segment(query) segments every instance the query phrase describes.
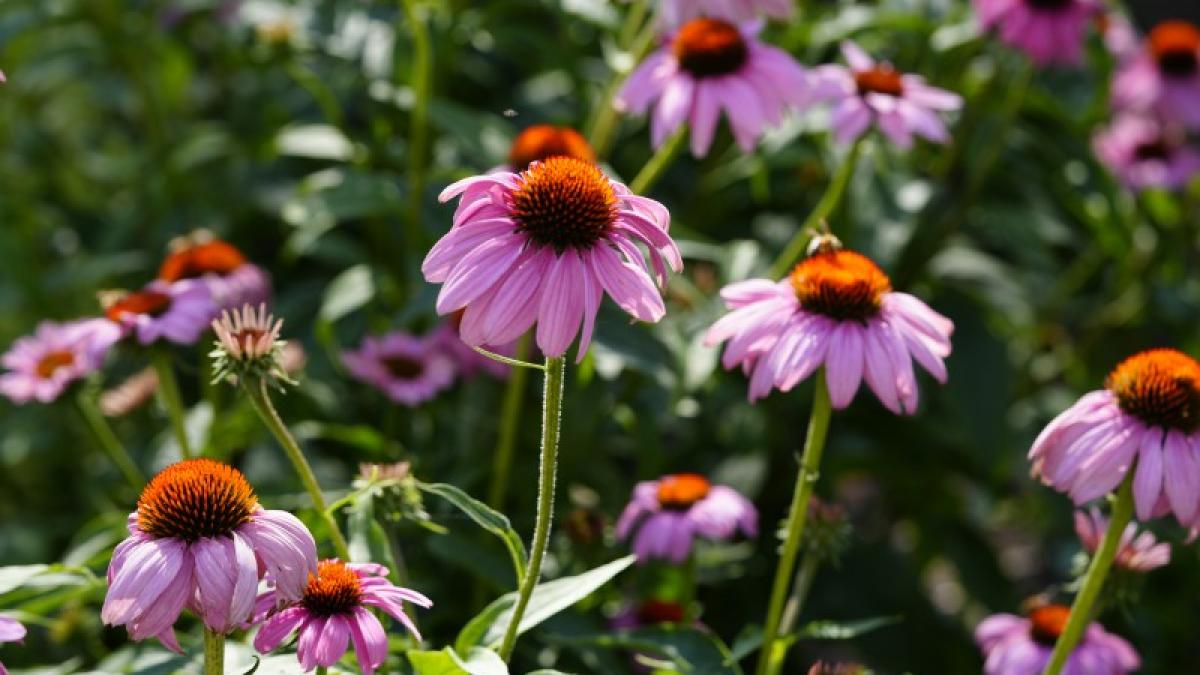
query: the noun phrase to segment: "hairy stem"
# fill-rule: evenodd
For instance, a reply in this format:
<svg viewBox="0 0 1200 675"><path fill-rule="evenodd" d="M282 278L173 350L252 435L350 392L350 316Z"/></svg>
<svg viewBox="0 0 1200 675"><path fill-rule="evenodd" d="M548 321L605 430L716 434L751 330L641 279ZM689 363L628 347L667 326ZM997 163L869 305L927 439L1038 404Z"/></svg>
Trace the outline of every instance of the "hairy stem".
<svg viewBox="0 0 1200 675"><path fill-rule="evenodd" d="M225 636L205 627L204 632L204 675L224 675Z"/></svg>

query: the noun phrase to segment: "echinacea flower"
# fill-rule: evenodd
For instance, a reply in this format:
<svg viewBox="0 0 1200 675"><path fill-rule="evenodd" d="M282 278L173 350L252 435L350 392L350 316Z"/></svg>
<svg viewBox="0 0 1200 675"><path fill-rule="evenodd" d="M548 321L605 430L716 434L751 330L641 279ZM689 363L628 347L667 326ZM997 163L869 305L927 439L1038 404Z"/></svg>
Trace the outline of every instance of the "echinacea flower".
<svg viewBox="0 0 1200 675"><path fill-rule="evenodd" d="M616 535L621 541L633 537L632 547L641 564L652 559L664 559L676 564L684 562L691 553L694 540L699 537L715 540L730 540L738 532L751 537L757 534L757 512L752 503L735 490L726 486L713 485L701 475L685 473L665 476L658 480L640 482L635 486L631 500L624 510L616 525Z"/></svg>
<svg viewBox="0 0 1200 675"><path fill-rule="evenodd" d="M265 304L260 304L257 311L249 304L231 314L224 310L220 319L214 319L211 325L217 337L216 348L209 354L214 360L214 381L230 378L237 380L249 377L263 380L272 386L281 387L283 383L295 384L290 378L283 362L283 352L286 342L278 338L284 320L276 320L267 312Z"/></svg>
<svg viewBox="0 0 1200 675"><path fill-rule="evenodd" d="M1137 533L1137 523L1130 522L1122 532L1114 561L1116 567L1135 573L1144 573L1170 564L1171 550L1169 543L1159 543L1151 532ZM1104 535L1109 526L1109 520L1100 513L1099 509L1093 507L1088 511L1075 511L1075 528L1077 535L1089 554L1094 554L1099 548Z"/></svg>
<svg viewBox="0 0 1200 675"><path fill-rule="evenodd" d="M45 321L40 324L33 335L19 338L0 359L0 364L9 370L0 375L0 393L19 405L34 400L45 404L57 399L71 383L99 369L109 349L121 336L120 328L106 319L85 319L64 323Z"/></svg>
<svg viewBox="0 0 1200 675"><path fill-rule="evenodd" d="M1067 625L1070 609L1060 605L1044 605L1034 608L1025 618L1005 613L993 615L979 624L975 632L975 638L983 653L985 660L984 675L1041 675L1051 656L1055 643ZM1093 622L1086 629L1080 641L1068 658L1062 670L1063 674L1086 675L1124 675L1140 668L1140 658L1131 645L1121 637L1107 632L1099 623Z"/></svg>
<svg viewBox="0 0 1200 675"><path fill-rule="evenodd" d="M831 126L837 141L848 144L860 137L874 124L894 143L903 148L911 147L914 134L936 143L947 143L950 135L938 112L959 110L963 99L957 94L931 86L919 75L902 73L886 62L877 62L853 42L845 41L840 48L849 68L834 63L815 68L813 75L818 99L832 103Z"/></svg>
<svg viewBox="0 0 1200 675"><path fill-rule="evenodd" d="M677 272L682 269L682 256L668 233L669 213L657 202L634 194L593 165L575 158L553 157L518 174L501 172L464 179L446 188L439 197L443 202L462 194L451 230L434 245L421 266L427 281L443 284L437 299L437 311L444 316L465 308L459 330L463 341L472 346L509 344L536 323L536 344L547 357L561 357L580 334L578 354L581 359L591 341L600 301L605 292L625 311L641 321L656 322L665 314L664 302L649 271L639 243L645 246L659 286L665 285L668 266Z"/></svg>
<svg viewBox="0 0 1200 675"><path fill-rule="evenodd" d="M734 138L744 152L751 152L767 127L777 125L785 109L806 106L810 99L809 77L805 69L783 50L762 43L757 36L762 23L754 22L737 25L718 18L696 18L682 25L663 47L643 61L629 77L613 104L620 111L642 114L652 107L650 123L652 145L657 148L686 121L690 129L691 152L697 157L703 156L710 148L721 111L728 118Z"/></svg>
<svg viewBox="0 0 1200 675"><path fill-rule="evenodd" d="M1128 59L1114 77L1112 91L1114 103L1120 108L1132 109L1141 112L1153 112L1168 120L1185 124L1193 128L1200 128L1200 27L1182 19L1160 23L1150 32L1144 48L1135 56Z"/></svg>
<svg viewBox="0 0 1200 675"><path fill-rule="evenodd" d="M210 292L206 285L189 280L171 283L155 280L139 291L129 293L117 298L106 307L106 316L121 326L127 334L134 334L140 344L147 345L164 339L179 344L192 344L198 341L216 312Z"/></svg>
<svg viewBox="0 0 1200 675"><path fill-rule="evenodd" d="M1128 17L1119 11L1111 10L1103 10L1094 18L1098 30L1108 51L1120 62L1136 55L1140 47L1141 39L1136 29Z"/></svg>
<svg viewBox="0 0 1200 675"><path fill-rule="evenodd" d="M1136 191L1153 188L1176 189L1186 187L1191 180L1200 174L1200 149L1190 144L1185 129L1156 120L1151 116L1124 113L1110 126L1095 136L1094 145L1096 156L1125 184Z"/></svg>
<svg viewBox="0 0 1200 675"><path fill-rule="evenodd" d="M1122 482L1131 469L1135 472L1132 486L1137 518L1143 521L1172 511L1181 524L1190 525L1200 501L1200 362L1174 349L1154 349L1137 354L1120 363L1109 375L1102 390L1090 392L1048 424L1035 441L1029 453L1033 473L1047 485L1068 494L1078 506L1108 494Z"/></svg>
<svg viewBox="0 0 1200 675"><path fill-rule="evenodd" d="M165 646L180 652L172 627L185 607L198 614L207 628L223 634L247 621L254 610L261 570L271 574L281 599L299 599L310 573L317 571L316 544L302 522L286 511L263 510L246 478L234 467L206 459L191 459L167 467L147 484L128 522L130 536L116 547L108 571L109 587L100 616L106 625L125 625L134 641L156 636Z"/></svg>
<svg viewBox="0 0 1200 675"><path fill-rule="evenodd" d="M943 359L950 355L953 323L910 294L894 291L887 276L869 258L855 252L834 248L821 248L795 266L789 277L777 282L766 279L754 279L728 285L720 292L731 312L716 322L706 334L705 344L713 345L729 340L722 359L727 370L739 364L750 378L749 400L764 398L773 388L787 392L824 365L832 407L842 409L852 401L863 379L887 409L898 414L913 414L918 404L918 392L912 363L914 359L939 382L946 382L947 372Z"/></svg>
<svg viewBox="0 0 1200 675"><path fill-rule="evenodd" d="M1002 41L1019 49L1040 65L1059 64L1077 64L1081 61L1087 29L1102 10L1102 5L1096 0L973 0L981 25L987 30L996 30Z"/></svg>
<svg viewBox="0 0 1200 675"><path fill-rule="evenodd" d="M170 283L186 280L197 280L208 288L216 309L239 309L245 304L256 305L268 302L271 294L271 285L268 275L260 267L249 262L238 249L203 230L172 241L170 252L160 267L158 279Z"/></svg>
<svg viewBox="0 0 1200 675"><path fill-rule="evenodd" d="M453 383L456 373L454 363L432 336L422 338L398 330L381 336L367 336L357 351L342 352L342 360L350 374L361 381L377 388L395 402L409 406L415 406L431 399Z"/></svg>
<svg viewBox="0 0 1200 675"><path fill-rule="evenodd" d="M793 15L795 0L662 0L659 10L665 24L672 27L680 25L689 20L704 17L716 18L738 23L749 21L764 16L779 19L787 19Z"/></svg>
<svg viewBox="0 0 1200 675"><path fill-rule="evenodd" d="M527 170L532 163L546 160L551 157L560 156L571 157L588 162L596 162L595 152L582 134L570 127L562 127L546 124L540 124L527 127L519 133L512 143L508 157L507 170L513 172L521 172Z"/></svg>
<svg viewBox="0 0 1200 675"><path fill-rule="evenodd" d="M297 655L302 669L307 672L315 668L332 666L346 653L352 642L361 671L370 675L388 658L388 641L383 625L369 610L376 607L401 622L419 642L420 636L416 626L403 610L403 603L409 602L425 608L432 606L432 601L417 591L395 586L387 580L387 568L376 564L348 564L336 559L320 561L316 573L310 576L299 600L280 595L273 588L260 596L256 615L265 621L254 640L254 647L261 653L270 652L294 632L298 632ZM275 611L280 602L290 603L282 609Z"/></svg>
<svg viewBox="0 0 1200 675"><path fill-rule="evenodd" d="M0 643L13 642L19 642L23 640L26 634L26 629L16 620L6 616L0 615ZM0 675L7 675L8 672L2 663L0 663Z"/></svg>

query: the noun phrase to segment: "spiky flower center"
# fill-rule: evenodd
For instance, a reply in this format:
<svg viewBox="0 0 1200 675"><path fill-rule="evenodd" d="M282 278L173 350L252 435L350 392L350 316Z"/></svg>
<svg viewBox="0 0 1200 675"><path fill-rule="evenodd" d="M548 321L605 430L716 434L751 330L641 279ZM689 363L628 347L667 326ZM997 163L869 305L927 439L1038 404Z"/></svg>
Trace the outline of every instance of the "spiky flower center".
<svg viewBox="0 0 1200 675"><path fill-rule="evenodd" d="M857 90L860 95L865 95L869 93L876 93L896 97L903 96L904 88L902 74L886 64L880 64L868 70L856 71L854 75Z"/></svg>
<svg viewBox="0 0 1200 675"><path fill-rule="evenodd" d="M680 624L685 618L685 608L679 603L667 600L651 599L639 605L636 610L636 616L639 623L644 625L665 624Z"/></svg>
<svg viewBox="0 0 1200 675"><path fill-rule="evenodd" d="M684 473L666 476L660 480L657 490L657 499L662 508L672 510L686 510L709 495L711 487L709 481L699 474Z"/></svg>
<svg viewBox="0 0 1200 675"><path fill-rule="evenodd" d="M327 616L350 613L361 604L362 596L361 582L357 574L339 559L319 561L316 575L310 574L301 602L307 610L320 616Z"/></svg>
<svg viewBox="0 0 1200 675"><path fill-rule="evenodd" d="M238 249L223 241L213 240L207 242L189 245L169 254L160 268L159 278L169 282L200 277L208 274L227 275L246 263L246 259Z"/></svg>
<svg viewBox="0 0 1200 675"><path fill-rule="evenodd" d="M241 525L249 521L258 506L257 498L242 473L229 465L207 459L191 459L169 466L153 478L144 489L137 505L138 528L156 538L175 538L190 542L200 539L227 535Z"/></svg>
<svg viewBox="0 0 1200 675"><path fill-rule="evenodd" d="M393 377L402 380L412 380L417 378L424 372L424 364L420 360L400 355L383 358L383 365Z"/></svg>
<svg viewBox="0 0 1200 675"><path fill-rule="evenodd" d="M525 171L534 161L543 161L551 157L562 156L571 157L591 163L596 161L595 154L585 138L574 129L567 127L558 127L551 125L534 125L523 130L516 138L511 147L507 163L516 171Z"/></svg>
<svg viewBox="0 0 1200 675"><path fill-rule="evenodd" d="M1025 0L1025 3L1030 7L1037 10L1057 10L1065 8L1071 5L1076 0Z"/></svg>
<svg viewBox="0 0 1200 675"><path fill-rule="evenodd" d="M116 301L107 308L106 317L113 321L119 321L127 315L145 315L156 317L163 315L171 308L171 297L166 294L154 291L141 291L128 294Z"/></svg>
<svg viewBox="0 0 1200 675"><path fill-rule="evenodd" d="M56 350L48 352L41 357L35 366L35 370L38 376L43 379L48 379L52 377L56 371L62 368L71 366L75 361L75 355L71 351L63 350Z"/></svg>
<svg viewBox="0 0 1200 675"><path fill-rule="evenodd" d="M696 18L686 23L679 30L671 47L680 66L697 78L714 77L736 72L745 63L748 53L746 42L736 26L726 21L710 18Z"/></svg>
<svg viewBox="0 0 1200 675"><path fill-rule="evenodd" d="M1120 409L1140 419L1148 425L1191 432L1200 427L1200 364L1190 357L1174 349L1156 349L1137 354L1120 363L1107 378L1106 387L1116 395Z"/></svg>
<svg viewBox="0 0 1200 675"><path fill-rule="evenodd" d="M1150 50L1160 70L1164 75L1174 77L1186 77L1196 74L1200 68L1200 28L1190 22L1181 20L1174 20L1161 23L1152 30L1149 36L1149 44Z"/></svg>
<svg viewBox="0 0 1200 675"><path fill-rule="evenodd" d="M1172 153L1171 147L1165 139L1160 138L1155 140L1141 143L1134 148L1134 155L1136 159L1140 161L1163 160L1169 159Z"/></svg>
<svg viewBox="0 0 1200 675"><path fill-rule="evenodd" d="M521 174L521 183L513 192L511 198L511 212L520 227L536 244L553 247L560 253L568 248L589 249L608 232L616 219L617 197L609 180L599 168L589 162L569 157L553 157L536 164Z"/></svg>
<svg viewBox="0 0 1200 675"><path fill-rule="evenodd" d="M1050 604L1038 607L1029 612L1030 628L1030 635L1035 641L1048 646L1053 646L1065 629L1069 619L1070 610L1067 606Z"/></svg>
<svg viewBox="0 0 1200 675"><path fill-rule="evenodd" d="M805 310L818 313L840 321L853 320L863 322L877 315L881 308L884 294L891 291L890 280L872 260L858 253L845 250L821 250L799 263L790 275L790 281L801 305Z"/></svg>

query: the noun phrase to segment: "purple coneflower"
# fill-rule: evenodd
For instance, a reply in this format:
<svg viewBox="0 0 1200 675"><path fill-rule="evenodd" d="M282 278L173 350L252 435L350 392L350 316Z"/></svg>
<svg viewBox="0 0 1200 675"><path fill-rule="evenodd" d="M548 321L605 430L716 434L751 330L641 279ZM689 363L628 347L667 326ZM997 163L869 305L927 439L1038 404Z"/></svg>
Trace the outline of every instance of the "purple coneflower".
<svg viewBox="0 0 1200 675"><path fill-rule="evenodd" d="M532 163L558 156L573 157L580 160L594 163L596 159L595 152L582 134L570 127L562 127L546 124L528 126L518 134L511 145L506 169L511 172L521 172L527 170Z"/></svg>
<svg viewBox="0 0 1200 675"><path fill-rule="evenodd" d="M1188 143L1186 130L1159 121L1150 116L1127 113L1122 115L1109 127L1095 136L1094 145L1096 156L1124 183L1132 189L1141 190L1152 188L1177 189L1185 187L1195 176L1200 175L1200 150Z"/></svg>
<svg viewBox="0 0 1200 675"><path fill-rule="evenodd" d="M22 404L34 400L45 404L57 399L71 383L99 369L110 347L120 338L121 330L107 319L85 319L66 323L41 322L32 336L21 337L0 359L0 363L9 371L0 375L0 393L16 403Z"/></svg>
<svg viewBox="0 0 1200 675"><path fill-rule="evenodd" d="M1029 453L1033 474L1055 489L1067 493L1078 506L1105 495L1118 486L1132 468L1135 472L1132 489L1138 519L1144 521L1171 511L1186 527L1197 513L1200 484L1200 364L1187 355L1172 349L1155 349L1137 354L1120 363L1107 378L1104 389L1090 392L1056 418L1038 436Z"/></svg>
<svg viewBox="0 0 1200 675"><path fill-rule="evenodd" d="M371 675L388 657L388 641L383 626L369 608L378 608L398 620L420 641L419 630L403 610L403 603L409 602L428 609L433 602L421 593L394 585L387 580L387 568L376 564L348 564L336 559L320 561L315 574L310 575L301 598L280 597L274 588L259 596L257 616L260 621L266 619L254 640L254 647L262 653L270 652L294 632L298 632L297 655L301 666L306 672L318 667L330 667L340 659L353 643L360 669L367 675ZM281 610L274 610L282 603L290 603Z"/></svg>
<svg viewBox="0 0 1200 675"><path fill-rule="evenodd" d="M985 657L984 675L1040 675L1050 659L1055 643L1067 625L1070 609L1060 605L1043 605L1032 610L1026 618L1004 613L991 616L980 623L975 632L975 638ZM1104 630L1100 624L1093 622L1087 628L1080 642L1068 658L1062 670L1064 674L1087 675L1124 675L1141 667L1138 654L1126 640Z"/></svg>
<svg viewBox="0 0 1200 675"><path fill-rule="evenodd" d="M208 326L216 311L210 292L206 285L189 280L172 283L155 280L141 290L123 295L107 306L106 315L110 320L119 324L127 334L135 334L138 342L144 345L153 343L163 339L180 344L194 344Z"/></svg>
<svg viewBox="0 0 1200 675"><path fill-rule="evenodd" d="M239 309L245 304L256 305L268 302L271 294L271 287L268 275L259 267L247 261L244 255L231 244L214 238L207 231L199 231L186 238L179 238L171 243L171 251L162 264L158 276L160 280L170 283L191 279L197 280L207 286L217 309Z"/></svg>
<svg viewBox="0 0 1200 675"><path fill-rule="evenodd" d="M616 536L623 540L633 536L633 550L641 563L654 559L663 559L678 564L684 562L691 553L694 539L699 536L714 540L730 540L739 530L746 536L755 536L757 532L757 512L752 503L732 488L712 484L705 478L697 474L684 473L665 476L659 480L639 482L635 487L631 501L626 507L616 525Z"/></svg>
<svg viewBox="0 0 1200 675"><path fill-rule="evenodd" d="M131 535L116 547L108 571L109 589L100 615L106 625L126 625L133 640L156 637L174 651L180 651L172 627L185 606L199 615L208 629L223 634L249 620L254 609L261 569L271 574L281 598L299 599L309 574L316 570L316 544L304 524L288 512L263 509L245 478L236 468L207 459L191 459L171 465L148 482L127 525Z"/></svg>
<svg viewBox="0 0 1200 675"><path fill-rule="evenodd" d="M692 154L700 158L710 147L720 114L724 110L736 141L743 151L751 152L767 127L778 124L786 108L805 106L810 102L810 86L808 73L786 52L760 42L757 37L762 23L750 22L739 26L717 18L696 18L684 24L661 49L649 56L630 76L615 101L618 110L640 114L653 107L650 120L652 145L657 148L685 122L690 126Z"/></svg>
<svg viewBox="0 0 1200 675"><path fill-rule="evenodd" d="M456 373L454 362L441 348L434 336L421 338L401 331L395 331L381 336L367 336L357 351L342 352L343 363L352 376L379 389L394 402L409 406L415 406L431 399L453 383Z"/></svg>
<svg viewBox="0 0 1200 675"><path fill-rule="evenodd" d="M860 137L874 124L894 143L903 148L911 147L913 134L938 143L946 143L950 136L938 112L958 110L962 105L962 97L948 91L928 85L922 76L899 72L889 63L877 62L852 41L842 42L841 49L849 67L833 64L818 67L814 72L817 98L833 103L831 127L838 142L849 143Z"/></svg>
<svg viewBox="0 0 1200 675"><path fill-rule="evenodd" d="M897 414L913 414L919 399L912 362L913 358L941 383L948 377L943 359L949 355L953 323L910 294L893 291L888 277L869 259L853 251L823 248L799 263L787 279L777 282L761 278L732 284L722 289L722 297L732 311L711 327L704 341L711 345L729 340L722 361L727 369L739 364L750 377L749 400L764 398L773 388L786 392L824 365L832 407L840 409L850 404L863 379L888 409Z"/></svg>
<svg viewBox="0 0 1200 675"><path fill-rule="evenodd" d="M502 172L468 178L446 188L439 197L443 202L462 194L451 230L432 248L421 267L427 281L443 284L437 300L437 313L445 315L465 308L460 328L461 338L469 345L504 345L522 335L536 322L536 344L548 358L564 355L577 334L581 334L578 353L581 359L592 338L596 314L604 291L624 310L641 321L657 322L666 310L638 243L646 246L659 286L665 285L667 269L682 270L682 258L668 232L669 214L660 203L634 194L591 164L574 158L552 157L519 174Z"/></svg>
<svg viewBox="0 0 1200 675"><path fill-rule="evenodd" d="M988 30L997 29L1001 40L1024 52L1038 64L1078 64L1081 60L1087 30L1095 17L1101 13L1103 7L1095 0L973 0L981 25Z"/></svg>
<svg viewBox="0 0 1200 675"><path fill-rule="evenodd" d="M1150 33L1145 46L1138 54L1128 59L1115 76L1112 88L1114 102L1118 107L1157 113L1165 119L1179 122L1200 129L1200 27L1183 20L1161 22Z"/></svg>
<svg viewBox="0 0 1200 675"><path fill-rule="evenodd" d="M0 616L0 643L11 642L19 642L23 640L26 634L26 629L17 620L1 615ZM2 663L0 663L0 675L7 675L8 672Z"/></svg>
<svg viewBox="0 0 1200 675"><path fill-rule="evenodd" d="M663 0L660 5L661 17L667 26L678 26L690 20L703 17L717 18L739 23L753 20L761 15L779 19L787 19L793 15L795 0Z"/></svg>
<svg viewBox="0 0 1200 675"><path fill-rule="evenodd" d="M1137 523L1130 522L1126 527L1119 542L1114 563L1118 568L1137 573L1143 573L1168 565L1171 557L1171 546L1167 543L1158 543L1151 532L1137 533ZM1109 520L1101 514L1097 508L1093 507L1088 511L1075 511L1075 528L1077 535L1089 554L1094 554L1099 548L1104 535L1109 526Z"/></svg>

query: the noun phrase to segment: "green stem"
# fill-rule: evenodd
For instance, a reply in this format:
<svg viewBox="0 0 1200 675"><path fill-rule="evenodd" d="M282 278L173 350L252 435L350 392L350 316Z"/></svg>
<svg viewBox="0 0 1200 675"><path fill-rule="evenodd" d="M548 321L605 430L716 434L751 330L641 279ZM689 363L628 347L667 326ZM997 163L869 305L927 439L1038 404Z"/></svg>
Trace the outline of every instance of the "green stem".
<svg viewBox="0 0 1200 675"><path fill-rule="evenodd" d="M1101 591L1116 554L1124 530L1132 518L1134 506L1132 484L1134 472L1130 470L1118 491L1112 510L1110 523L1102 541L1090 564L1082 585L1071 608L1067 624L1057 640L1049 662L1042 675L1058 675L1077 644L1085 629L1092 620L1092 611Z"/></svg>
<svg viewBox="0 0 1200 675"><path fill-rule="evenodd" d="M803 555L792 591L785 607L779 630L781 635L790 635L795 626L804 603L820 565L820 556L810 549Z"/></svg>
<svg viewBox="0 0 1200 675"><path fill-rule="evenodd" d="M587 126L586 136L598 157L606 156L616 131L619 114L613 103L627 77L614 73L601 95L595 113ZM647 2L638 2L642 6L640 12L637 5L630 9L630 13L618 39L618 48L622 51L628 51L634 63L641 61L652 48L658 29L656 20L652 18L641 25L641 33L631 33L638 28L634 20L640 21L644 19Z"/></svg>
<svg viewBox="0 0 1200 675"><path fill-rule="evenodd" d="M775 643L779 636L781 617L795 571L796 561L806 522L809 504L815 484L819 477L819 467L831 416L831 406L824 369L820 369L815 380L814 401L786 528L787 533L775 576L763 633L763 646L756 671L758 675L773 675L779 672L787 649L776 651Z"/></svg>
<svg viewBox="0 0 1200 675"><path fill-rule="evenodd" d="M636 194L643 194L654 184L683 148L687 133L687 126L681 126L673 135L664 142L629 184L630 190Z"/></svg>
<svg viewBox="0 0 1200 675"><path fill-rule="evenodd" d="M247 381L244 389L256 412L281 445L309 494L314 504L329 531L329 535L339 558L344 561L350 560L347 543L335 519L328 509L322 492L311 467L297 443L278 414L271 401L265 380L259 379L257 387Z"/></svg>
<svg viewBox="0 0 1200 675"><path fill-rule="evenodd" d="M166 348L159 346L151 349L151 359L158 378L158 391L160 400L166 410L183 459L190 459L194 456L187 433L185 421L186 417L178 384L171 361L171 354Z"/></svg>
<svg viewBox="0 0 1200 675"><path fill-rule="evenodd" d="M863 141L861 136L853 145L848 154L816 206L803 223L770 268L769 278L781 278L802 254L811 235L842 201L860 155Z"/></svg>
<svg viewBox="0 0 1200 675"><path fill-rule="evenodd" d="M205 628L204 633L204 675L224 675L225 636Z"/></svg>
<svg viewBox="0 0 1200 675"><path fill-rule="evenodd" d="M82 417L101 447L132 487L140 491L145 484L146 479L90 396L82 390L76 398L77 405Z"/></svg>
<svg viewBox="0 0 1200 675"><path fill-rule="evenodd" d="M488 493L488 504L494 508L502 511L506 500L517 433L520 425L529 369L517 367L510 372L502 404L498 438L493 460L492 478ZM531 349L531 334L527 334L519 340L514 355L517 360L524 361L528 359Z"/></svg>
<svg viewBox="0 0 1200 675"><path fill-rule="evenodd" d="M428 121L432 76L432 52L429 30L418 9L419 0L402 0L403 11L413 38L413 60L411 78L411 86L413 93L413 105L410 115L409 198L410 212L406 222L408 242L412 252L423 251L425 245L421 220L422 197L425 189L425 175L428 138Z"/></svg>
<svg viewBox="0 0 1200 675"><path fill-rule="evenodd" d="M505 662L509 661L518 636L520 623L540 575L541 567L549 536L552 519L564 378L564 356L546 358L542 423L542 438L536 522L527 569L519 586L517 601L498 653Z"/></svg>

